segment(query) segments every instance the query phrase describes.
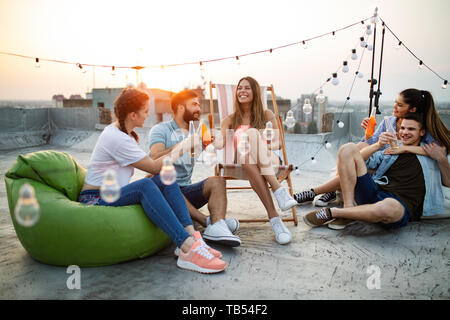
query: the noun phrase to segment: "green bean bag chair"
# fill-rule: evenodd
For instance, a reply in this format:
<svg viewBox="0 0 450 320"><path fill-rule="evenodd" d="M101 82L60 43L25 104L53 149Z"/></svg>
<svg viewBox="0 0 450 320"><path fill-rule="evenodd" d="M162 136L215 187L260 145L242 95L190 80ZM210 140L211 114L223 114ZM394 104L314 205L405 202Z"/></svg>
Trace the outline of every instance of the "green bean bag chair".
<svg viewBox="0 0 450 320"><path fill-rule="evenodd" d="M24 155L19 155L16 162L5 175L6 188L10 212L16 233L25 250L35 259L43 263L62 266L77 265L81 267L94 266L104 266L151 255L168 246L171 242L168 236L148 219L140 205L134 205L123 207L90 206L76 202L83 184L86 172L69 154L63 152L49 151L40 151ZM19 189L27 181L35 190L35 194L40 206L40 219L33 227L25 227L17 223L14 217L14 210L18 199Z"/></svg>

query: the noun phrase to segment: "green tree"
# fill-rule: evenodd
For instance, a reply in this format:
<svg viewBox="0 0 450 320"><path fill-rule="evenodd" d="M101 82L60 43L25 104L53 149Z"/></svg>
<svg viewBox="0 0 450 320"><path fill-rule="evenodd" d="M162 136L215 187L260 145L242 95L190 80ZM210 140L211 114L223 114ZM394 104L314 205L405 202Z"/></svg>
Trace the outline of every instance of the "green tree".
<svg viewBox="0 0 450 320"><path fill-rule="evenodd" d="M309 123L307 129L307 133L310 134L317 134L318 132L318 130L317 125L315 121L313 121Z"/></svg>
<svg viewBox="0 0 450 320"><path fill-rule="evenodd" d="M296 134L300 134L302 133L301 126L300 122L296 122L294 128L294 133Z"/></svg>

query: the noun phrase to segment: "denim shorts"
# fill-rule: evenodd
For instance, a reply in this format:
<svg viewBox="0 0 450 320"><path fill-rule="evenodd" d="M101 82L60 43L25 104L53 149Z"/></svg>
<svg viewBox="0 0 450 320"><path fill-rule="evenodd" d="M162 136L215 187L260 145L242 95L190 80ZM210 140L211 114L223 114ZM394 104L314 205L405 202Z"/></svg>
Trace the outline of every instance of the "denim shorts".
<svg viewBox="0 0 450 320"><path fill-rule="evenodd" d="M410 214L407 208L404 204L399 198L392 194L383 190L379 189L377 185L372 178L371 174L366 172L366 174L357 178L355 189L355 200L358 205L368 204L372 204L383 200L387 198L393 198L401 203L404 208L404 213L401 219L393 223L379 223L384 227L388 229L394 229L406 226L410 219Z"/></svg>
<svg viewBox="0 0 450 320"><path fill-rule="evenodd" d="M190 185L184 186L180 186L180 189L182 193L191 204L197 209L201 208L202 207L206 204L208 203L208 199L205 198L203 194L204 184L206 183L207 179L205 179L201 181Z"/></svg>

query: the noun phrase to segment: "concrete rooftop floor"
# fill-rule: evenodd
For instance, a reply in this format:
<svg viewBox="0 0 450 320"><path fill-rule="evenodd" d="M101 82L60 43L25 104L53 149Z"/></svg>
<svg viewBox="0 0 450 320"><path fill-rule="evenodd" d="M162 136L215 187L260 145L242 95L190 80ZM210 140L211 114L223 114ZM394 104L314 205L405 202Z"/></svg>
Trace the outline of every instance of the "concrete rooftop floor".
<svg viewBox="0 0 450 320"><path fill-rule="evenodd" d="M299 223L296 228L291 222L287 225L293 235L293 240L289 245L281 246L275 242L274 235L268 223L242 224L238 234L242 240L242 245L236 248L216 247L222 251L229 266L225 272L214 275L204 275L177 268L173 245L150 257L105 267L91 268L81 268L81 289L68 290L66 283L69 276L66 272L66 268L46 265L33 260L23 248L16 235L12 224L7 202L4 175L14 162L17 155L44 149L52 149L71 153L83 166L87 167L91 150L46 145L42 147L37 147L8 151L0 153L0 281L0 299L220 299L281 299L285 300L300 299L450 299L450 267L449 254L450 220L428 220L411 223L399 230L387 231L378 226L359 222L341 231L332 230L325 227L311 229L303 223L301 217L313 209L312 205L298 206ZM265 216L265 211L254 191L228 191L228 215L237 217L252 216ZM330 172L308 170L292 176L295 192L323 182L330 176ZM371 265L378 266L380 271L380 289L368 289L367 284ZM212 169L197 164L192 181L197 181L212 174ZM135 178L142 178L144 173L138 173Z"/></svg>

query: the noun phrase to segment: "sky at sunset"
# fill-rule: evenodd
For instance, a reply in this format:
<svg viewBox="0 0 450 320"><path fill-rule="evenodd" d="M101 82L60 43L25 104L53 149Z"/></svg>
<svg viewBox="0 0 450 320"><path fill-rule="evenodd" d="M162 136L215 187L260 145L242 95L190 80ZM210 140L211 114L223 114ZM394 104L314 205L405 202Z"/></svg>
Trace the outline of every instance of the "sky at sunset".
<svg viewBox="0 0 450 320"><path fill-rule="evenodd" d="M341 28L371 16L374 7L378 5L380 16L405 44L425 63L445 79L450 79L450 41L448 25L450 0L392 0L378 1L362 0L270 1L216 0L202 1L144 1L0 0L0 51L48 59L62 60L76 63L123 66L155 66L205 60L240 55L300 41ZM218 83L236 83L242 76L251 75L262 85L273 84L277 95L290 99L296 99L303 93L312 93L338 69L339 86L326 84L323 89L330 100L344 100L348 94L359 59L355 61L349 59L351 49L356 48L360 59L363 50L359 45L359 38L364 35L365 25L360 24L336 34L336 40L328 36L308 42L307 50L300 45L240 58L239 66L234 59L206 64L205 69L206 80ZM74 65L41 61L40 68L34 68L34 59L27 59L0 54L0 100L21 99L50 100L54 94L84 94L94 87L120 87L136 82L135 70L118 69L116 75L112 77L110 68L88 67L84 74ZM442 90L443 81L426 68L419 69L417 60L403 48L396 50L396 39L386 30L381 84L382 100L394 100L398 92L406 88L414 87L431 91L437 101L450 101L450 88ZM201 83L199 64L181 67L151 68L141 70L140 77L149 87L176 90ZM353 100L368 100L369 85L367 79L370 74L372 52L365 50L360 70L364 75L364 79L357 79L351 95ZM376 74L377 79L381 38L381 22L377 26ZM347 58L351 72L342 73L340 67ZM369 38L369 44L373 41L373 33Z"/></svg>

